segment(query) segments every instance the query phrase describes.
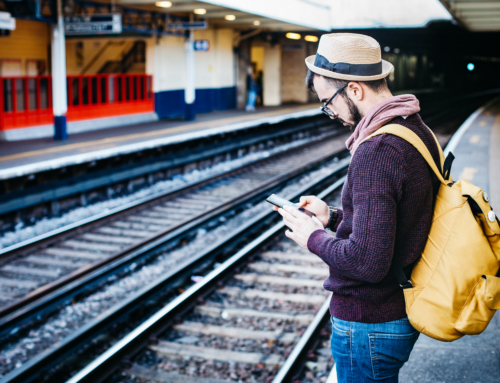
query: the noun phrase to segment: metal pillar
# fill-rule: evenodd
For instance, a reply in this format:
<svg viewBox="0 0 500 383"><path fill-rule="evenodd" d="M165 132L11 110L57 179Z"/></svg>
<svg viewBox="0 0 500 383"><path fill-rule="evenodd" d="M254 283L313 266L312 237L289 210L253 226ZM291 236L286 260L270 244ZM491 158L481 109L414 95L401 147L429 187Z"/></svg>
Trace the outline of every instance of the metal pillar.
<svg viewBox="0 0 500 383"><path fill-rule="evenodd" d="M67 123L66 119L67 107L66 61L64 24L62 10L62 0L57 0L57 24L52 24L52 47L51 51L52 65L52 95L54 122L54 140L67 140Z"/></svg>
<svg viewBox="0 0 500 383"><path fill-rule="evenodd" d="M185 45L186 59L186 70L187 74L186 78L185 97L185 120L194 120L195 116L195 73L194 50L194 31L190 29L189 33L189 37L186 41Z"/></svg>

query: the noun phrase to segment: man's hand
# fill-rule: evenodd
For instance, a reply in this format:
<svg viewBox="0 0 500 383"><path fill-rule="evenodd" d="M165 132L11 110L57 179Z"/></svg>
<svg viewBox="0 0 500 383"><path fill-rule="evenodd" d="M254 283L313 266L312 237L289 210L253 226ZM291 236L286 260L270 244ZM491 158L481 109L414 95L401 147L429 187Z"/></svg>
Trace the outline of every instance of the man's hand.
<svg viewBox="0 0 500 383"><path fill-rule="evenodd" d="M328 205L316 196L301 196L298 206L310 211L315 214L317 219L323 224L323 228L327 226L330 216L330 211Z"/></svg>
<svg viewBox="0 0 500 383"><path fill-rule="evenodd" d="M324 227L320 221L315 217L311 217L289 206L285 206L282 208L278 209L279 214L282 215L285 225L291 229L292 231L287 230L285 235L296 242L300 246L307 249L307 243L310 236L314 231L324 229Z"/></svg>

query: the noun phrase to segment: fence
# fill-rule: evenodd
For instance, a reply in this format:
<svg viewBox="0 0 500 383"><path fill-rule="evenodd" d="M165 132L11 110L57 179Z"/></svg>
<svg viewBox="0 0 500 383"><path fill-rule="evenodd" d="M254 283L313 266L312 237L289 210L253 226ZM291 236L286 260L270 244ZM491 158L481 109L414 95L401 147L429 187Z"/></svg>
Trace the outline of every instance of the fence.
<svg viewBox="0 0 500 383"><path fill-rule="evenodd" d="M67 92L68 102L67 121L73 121L154 111L154 96L152 90L152 76L141 74L97 74L99 75L67 76ZM0 77L0 130L12 129L53 123L51 76L44 76L24 77Z"/></svg>

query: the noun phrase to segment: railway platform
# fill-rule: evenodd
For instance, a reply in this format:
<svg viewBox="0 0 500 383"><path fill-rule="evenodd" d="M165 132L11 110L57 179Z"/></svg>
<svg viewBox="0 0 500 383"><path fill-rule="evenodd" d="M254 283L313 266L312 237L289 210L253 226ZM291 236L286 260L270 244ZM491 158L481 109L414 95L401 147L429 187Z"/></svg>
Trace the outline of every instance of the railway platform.
<svg viewBox="0 0 500 383"><path fill-rule="evenodd" d="M162 146L173 145L191 140L257 127L266 124L278 123L284 120L312 116L320 113L318 104L307 104L303 105L286 105L278 107L265 107L257 108L256 112L250 113L240 110L230 110L199 114L195 122L178 120L163 120L71 135L66 141L55 141L51 138L11 142L0 142L0 179L6 179L45 171L82 163L94 161Z"/></svg>
<svg viewBox="0 0 500 383"><path fill-rule="evenodd" d="M498 312L484 333L477 336L468 336L451 343L440 342L421 335L415 346L409 361L403 368L400 375L400 381L410 383L422 383L426 382L441 383L471 383L475 382L488 383L498 382L500 378L500 316ZM468 180L480 187L489 194L492 207L500 210L500 98L496 98L479 109L463 124L450 141L445 152L451 151L456 157L452 167L452 176L454 180L463 179Z"/></svg>

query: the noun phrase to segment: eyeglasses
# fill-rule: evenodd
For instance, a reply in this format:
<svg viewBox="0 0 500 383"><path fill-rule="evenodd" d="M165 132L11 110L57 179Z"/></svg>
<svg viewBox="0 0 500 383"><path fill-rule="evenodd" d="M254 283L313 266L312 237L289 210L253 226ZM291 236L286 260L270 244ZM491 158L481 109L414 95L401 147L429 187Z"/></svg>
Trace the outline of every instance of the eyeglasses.
<svg viewBox="0 0 500 383"><path fill-rule="evenodd" d="M321 111L329 117L333 119L337 118L338 115L337 115L328 108L328 106L332 101L343 89L347 87L348 83L337 90L329 100L321 107Z"/></svg>

